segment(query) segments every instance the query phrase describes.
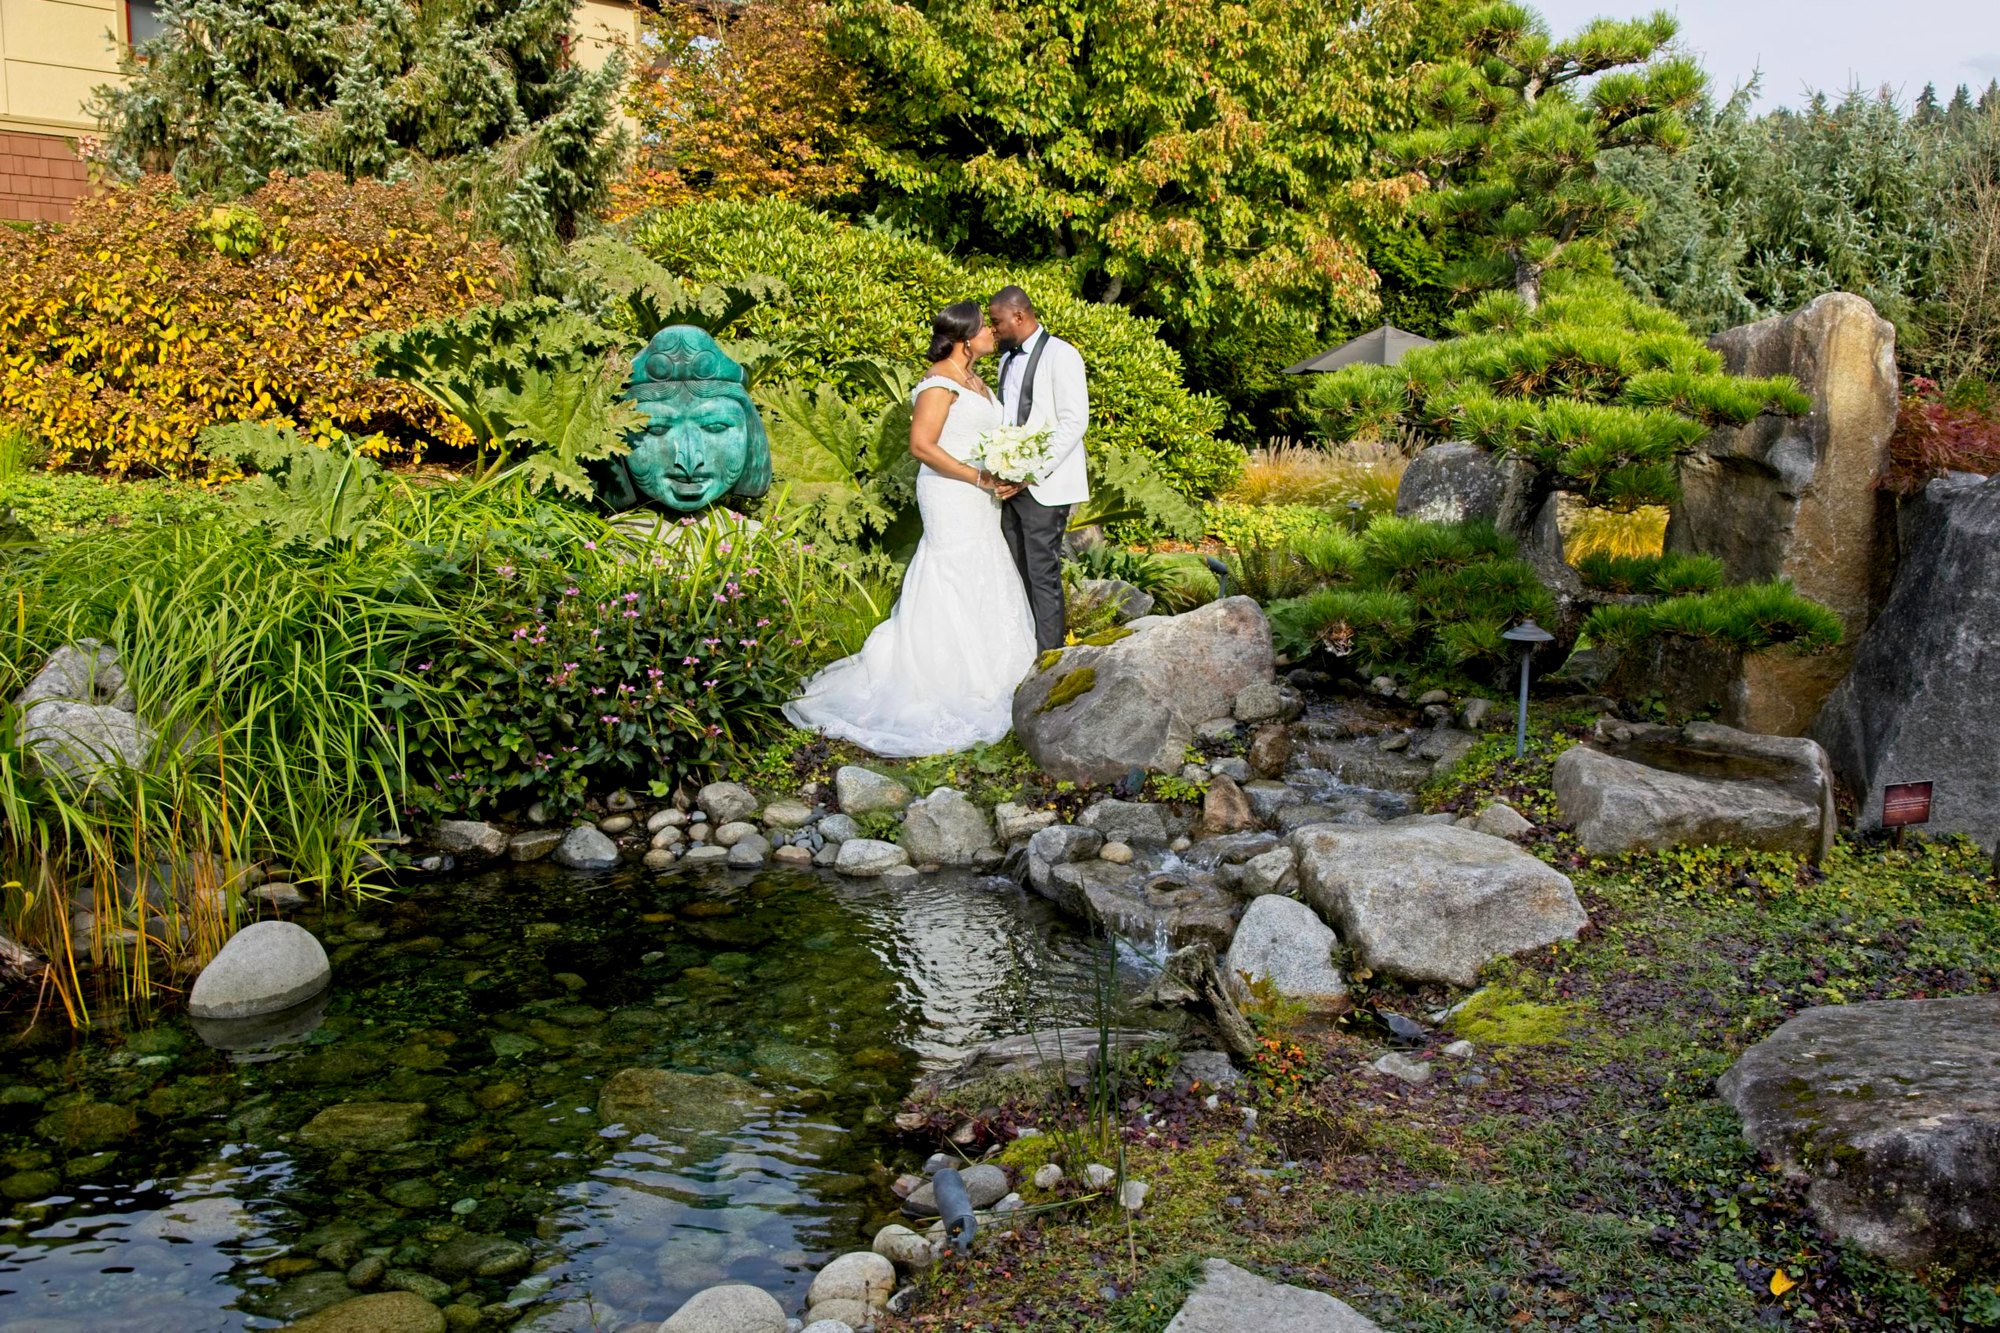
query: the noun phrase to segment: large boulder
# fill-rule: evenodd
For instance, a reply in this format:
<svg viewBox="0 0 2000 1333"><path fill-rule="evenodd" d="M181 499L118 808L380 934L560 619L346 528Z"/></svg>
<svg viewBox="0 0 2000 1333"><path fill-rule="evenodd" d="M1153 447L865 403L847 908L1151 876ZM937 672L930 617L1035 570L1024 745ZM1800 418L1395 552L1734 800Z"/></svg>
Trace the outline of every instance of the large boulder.
<svg viewBox="0 0 2000 1333"><path fill-rule="evenodd" d="M1752 731L1802 735L1848 668L1854 646L1888 595L1887 581L1897 562L1892 498L1878 487L1900 406L1893 326L1859 296L1834 292L1796 312L1725 331L1710 341L1731 373L1752 376L1792 375L1811 396L1814 410L1802 419L1766 415L1739 429L1718 429L1680 464L1680 492L1665 539L1668 551L1708 553L1720 557L1733 583L1788 578L1799 593L1830 608L1842 619L1843 647L1822 656L1759 654L1743 659L1724 701L1723 721Z"/></svg>
<svg viewBox="0 0 2000 1333"><path fill-rule="evenodd" d="M1255 898L1245 911L1223 962L1224 975L1245 997L1261 984L1268 985L1275 994L1316 1011L1338 1013L1349 1007L1345 983L1330 956L1339 939L1307 905L1292 899L1269 894ZM1286 850L1266 854L1291 856Z"/></svg>
<svg viewBox="0 0 2000 1333"><path fill-rule="evenodd" d="M1209 1259L1202 1264L1202 1278L1164 1333L1382 1333L1380 1326L1332 1296L1266 1280L1220 1259Z"/></svg>
<svg viewBox="0 0 2000 1333"><path fill-rule="evenodd" d="M1444 524L1485 520L1506 534L1524 534L1534 516L1539 501L1535 493L1535 469L1523 460L1497 457L1474 444L1448 441L1424 448L1405 468L1396 491L1396 516Z"/></svg>
<svg viewBox="0 0 2000 1333"><path fill-rule="evenodd" d="M1044 656L1041 666L1017 690L1012 711L1015 731L1025 749L1053 778L1080 783L1111 783L1126 776L1131 769L1170 773L1181 768L1186 748L1201 723L1230 716L1237 694L1248 685L1273 680L1273 654L1269 625L1254 601L1237 595L1179 615L1142 617L1128 626Z"/></svg>
<svg viewBox="0 0 2000 1333"><path fill-rule="evenodd" d="M240 1019L275 1013L305 1002L320 994L330 983L330 964L322 945L308 930L290 922L267 920L249 924L235 934L197 976L189 998L189 1015L199 1019Z"/></svg>
<svg viewBox="0 0 2000 1333"><path fill-rule="evenodd" d="M1297 856L1300 897L1336 928L1361 965L1408 979L1472 986L1485 963L1575 937L1588 920L1568 879L1509 841L1449 825L1360 826L1317 824L1290 833L1287 842Z"/></svg>
<svg viewBox="0 0 2000 1333"><path fill-rule="evenodd" d="M1812 730L1845 783L1859 798L1861 827L1879 827L1884 785L1926 779L1934 783L1930 828L1970 835L1989 846L2000 840L2000 747L1993 742L1989 723L2000 673L2000 477L1985 479L1960 474L1932 481L1912 518L1910 550L1880 617L1856 647L1851 672L1830 697Z"/></svg>
<svg viewBox="0 0 2000 1333"><path fill-rule="evenodd" d="M900 844L912 863L965 866L997 854L993 826L985 813L962 792L949 788L939 788L907 806Z"/></svg>
<svg viewBox="0 0 2000 1333"><path fill-rule="evenodd" d="M1742 1116L1746 1137L1792 1178L1806 1181L1808 1203L1824 1228L1885 1260L1911 1266L1940 1261L1981 1262L2000 1254L2000 994L1951 999L1873 1002L1807 1009L1747 1051L1718 1082L1718 1091Z"/></svg>
<svg viewBox="0 0 2000 1333"><path fill-rule="evenodd" d="M22 747L34 755L45 771L67 778L86 782L110 770L143 768L158 737L152 728L133 712L108 705L90 704L48 698L23 710L20 735Z"/></svg>
<svg viewBox="0 0 2000 1333"><path fill-rule="evenodd" d="M1824 749L1810 739L1755 735L1711 723L1692 723L1683 728L1620 724L1600 725L1591 743L1573 747L1558 758L1552 775L1561 818L1574 826L1581 846L1593 855L1610 855L1682 845L1725 845L1798 854L1817 862L1831 849L1838 827L1831 767Z"/></svg>

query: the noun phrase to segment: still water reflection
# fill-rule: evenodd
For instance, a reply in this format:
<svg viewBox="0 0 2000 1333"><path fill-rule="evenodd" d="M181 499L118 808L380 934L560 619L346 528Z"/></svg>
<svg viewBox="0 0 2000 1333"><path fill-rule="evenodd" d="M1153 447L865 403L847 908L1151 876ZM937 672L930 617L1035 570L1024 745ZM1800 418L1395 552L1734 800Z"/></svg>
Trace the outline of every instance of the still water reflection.
<svg viewBox="0 0 2000 1333"><path fill-rule="evenodd" d="M796 1309L816 1263L860 1245L888 1210L885 1127L914 1075L985 1039L1049 1022L1092 1022L1099 949L1003 878L942 875L892 888L795 873L581 877L515 871L438 886L306 922L327 943L336 979L322 1019L270 1050L218 1052L181 1019L77 1041L45 1027L8 1048L0 1076L0 1330L217 1330L272 1327L365 1290L405 1289L537 1329L609 1328L667 1315L691 1292L724 1279L756 1283Z"/></svg>

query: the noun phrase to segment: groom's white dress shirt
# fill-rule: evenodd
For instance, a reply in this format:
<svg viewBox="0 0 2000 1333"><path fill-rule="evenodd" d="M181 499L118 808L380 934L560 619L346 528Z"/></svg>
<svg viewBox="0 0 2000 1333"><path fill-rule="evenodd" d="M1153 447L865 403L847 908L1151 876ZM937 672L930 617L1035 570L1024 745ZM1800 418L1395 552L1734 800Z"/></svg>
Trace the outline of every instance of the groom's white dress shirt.
<svg viewBox="0 0 2000 1333"><path fill-rule="evenodd" d="M1041 327L1016 351L1003 359L1000 390L1004 422L1016 425L1023 380L1038 345L1048 344L1035 368L1035 377L1026 428L1050 431L1052 464L1047 476L1028 491L1040 503L1051 507L1081 503L1089 498L1086 457L1083 445L1090 415L1085 364L1078 350Z"/></svg>

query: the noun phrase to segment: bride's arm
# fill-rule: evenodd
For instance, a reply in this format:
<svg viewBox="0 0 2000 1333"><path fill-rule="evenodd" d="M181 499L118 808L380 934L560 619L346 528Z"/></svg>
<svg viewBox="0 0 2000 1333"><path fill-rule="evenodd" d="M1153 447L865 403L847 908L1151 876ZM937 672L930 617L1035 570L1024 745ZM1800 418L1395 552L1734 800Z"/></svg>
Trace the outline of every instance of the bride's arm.
<svg viewBox="0 0 2000 1333"><path fill-rule="evenodd" d="M941 475L990 490L986 475L981 470L953 457L940 446L938 441L955 396L951 390L941 387L932 387L919 394L915 403L910 435L910 452L918 461Z"/></svg>

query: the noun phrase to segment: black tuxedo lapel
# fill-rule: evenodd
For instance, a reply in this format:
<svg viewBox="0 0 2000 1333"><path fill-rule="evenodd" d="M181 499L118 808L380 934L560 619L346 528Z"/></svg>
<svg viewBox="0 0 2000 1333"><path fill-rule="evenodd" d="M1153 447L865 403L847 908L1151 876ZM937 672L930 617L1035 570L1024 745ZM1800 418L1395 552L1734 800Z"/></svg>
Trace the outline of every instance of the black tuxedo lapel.
<svg viewBox="0 0 2000 1333"><path fill-rule="evenodd" d="M1015 426L1025 425L1033 405L1035 377L1041 357L1050 339L1045 330L1040 330L1042 336L1029 356L1022 377L1020 395L1015 407Z"/></svg>

